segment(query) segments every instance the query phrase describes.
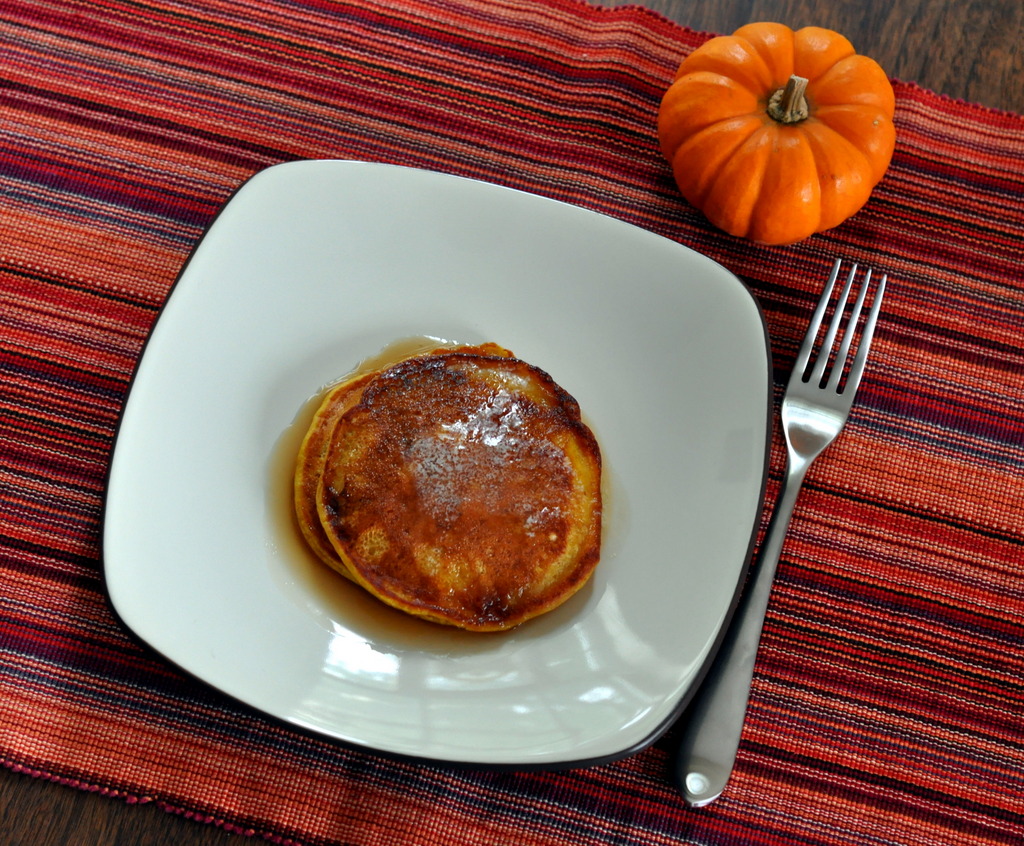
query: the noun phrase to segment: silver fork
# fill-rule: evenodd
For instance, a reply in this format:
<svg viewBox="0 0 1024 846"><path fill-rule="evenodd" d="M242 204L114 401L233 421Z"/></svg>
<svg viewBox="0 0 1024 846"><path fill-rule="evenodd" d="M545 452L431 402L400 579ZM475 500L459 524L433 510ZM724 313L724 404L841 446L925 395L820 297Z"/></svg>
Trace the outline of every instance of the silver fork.
<svg viewBox="0 0 1024 846"><path fill-rule="evenodd" d="M883 274L855 346L858 324L874 274L868 268L846 321L842 321L858 269L855 263L849 271L820 346L817 341L843 262L837 260L799 351L781 407L781 420L787 448L788 468L764 541L759 563L750 576L742 598L708 674L690 707L674 766L677 783L687 804L695 808L712 802L721 795L733 769L745 717L757 650L774 575L797 496L809 466L838 435L847 419L864 370L887 279ZM842 337L837 351L832 355L837 337ZM851 349L856 350L847 370Z"/></svg>

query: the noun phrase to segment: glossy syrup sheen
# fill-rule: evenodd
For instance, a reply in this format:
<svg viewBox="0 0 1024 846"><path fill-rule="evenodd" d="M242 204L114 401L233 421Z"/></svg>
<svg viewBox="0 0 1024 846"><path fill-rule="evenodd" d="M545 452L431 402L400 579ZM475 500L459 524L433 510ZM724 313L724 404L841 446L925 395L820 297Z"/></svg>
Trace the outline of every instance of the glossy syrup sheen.
<svg viewBox="0 0 1024 846"><path fill-rule="evenodd" d="M313 416L325 395L332 387L364 374L384 369L408 357L446 347L461 346L456 342L427 337L414 337L399 340L359 363L355 368L308 399L276 442L270 462L270 493L268 508L280 559L272 564L275 580L288 594L329 627L342 623L356 626L394 643L422 648L432 643L446 649L463 642L468 633L458 629L433 625L381 603L325 565L309 548L300 532L294 512L293 489L296 454ZM614 486L613 476L602 474L602 496L607 497L608 489ZM567 605L577 607L591 591L590 585ZM549 623L554 624L566 615L560 611ZM480 636L468 634L469 639Z"/></svg>
<svg viewBox="0 0 1024 846"><path fill-rule="evenodd" d="M330 440L322 470L319 518L358 582L386 602L432 620L481 631L510 628L561 603L588 579L598 559L600 540L600 453L595 438L580 420L577 402L543 371L516 358L463 348L453 352L408 359L380 373L363 388L360 402L341 417Z"/></svg>
<svg viewBox="0 0 1024 846"><path fill-rule="evenodd" d="M373 356L359 362L352 370L323 387L304 402L289 425L276 440L268 460L268 484L267 513L275 543L269 551L268 562L274 582L288 598L316 619L326 629L334 631L341 627L355 629L377 641L406 647L450 649L465 637L472 641L473 635L447 627L434 626L384 605L320 561L303 538L294 509L294 488L296 456L314 415L328 391L342 382L391 365L407 357L456 344L441 339L420 336L400 339Z"/></svg>

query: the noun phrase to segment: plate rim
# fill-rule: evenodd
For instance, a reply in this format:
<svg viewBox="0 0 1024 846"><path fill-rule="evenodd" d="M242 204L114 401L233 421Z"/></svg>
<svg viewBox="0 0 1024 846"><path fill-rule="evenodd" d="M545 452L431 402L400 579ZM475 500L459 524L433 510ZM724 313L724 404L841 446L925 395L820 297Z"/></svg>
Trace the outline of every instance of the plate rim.
<svg viewBox="0 0 1024 846"><path fill-rule="evenodd" d="M768 326L762 307L744 280L724 266L690 246L614 216L579 205L493 181L423 168L389 163L347 159L322 158L296 160L269 165L249 175L230 191L190 248L155 315L136 356L113 431L103 483L99 523L100 586L109 609L122 630L135 643L190 678L249 711L307 737L399 761L452 768L507 772L557 771L595 766L627 758L655 744L686 710L709 671L737 609L752 562L765 509L772 454L774 394L773 354ZM734 590L715 639L688 687L658 723L644 737L606 754L549 761L493 761L438 757L388 749L338 736L328 731L266 710L228 691L214 680L206 678L170 657L131 626L112 597L108 568L109 523L108 511L117 451L127 410L152 339L193 260L226 209L245 187L271 170L323 164L406 171L486 186L598 217L666 241L720 266L738 285L756 312L764 348L765 428L756 508Z"/></svg>

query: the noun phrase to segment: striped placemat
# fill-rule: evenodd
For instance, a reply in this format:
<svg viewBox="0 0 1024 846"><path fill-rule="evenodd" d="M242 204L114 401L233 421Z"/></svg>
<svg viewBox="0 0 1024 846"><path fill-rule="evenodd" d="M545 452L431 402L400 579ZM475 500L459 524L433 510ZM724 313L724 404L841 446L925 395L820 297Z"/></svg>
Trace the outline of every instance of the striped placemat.
<svg viewBox="0 0 1024 846"><path fill-rule="evenodd" d="M0 0L0 760L12 769L287 843L318 844L846 844L1016 844L1024 840L1024 273L1024 120L897 83L899 141L891 170L864 211L841 227L789 248L765 248L722 236L678 197L652 130L658 101L680 58L706 38L637 8L597 9L575 0ZM391 761L290 729L220 696L162 661L117 624L104 595L99 545L104 481L117 421L144 339L188 254L219 208L246 177L277 161L329 157L389 162L486 179L611 214L702 251L745 279L765 310L781 386L833 255L887 269L892 281L866 381L846 433L809 476L783 555L736 776L718 804L687 811L666 778L672 734L645 752L609 765L561 773L477 772ZM773 500L783 461L776 441L768 497Z"/></svg>

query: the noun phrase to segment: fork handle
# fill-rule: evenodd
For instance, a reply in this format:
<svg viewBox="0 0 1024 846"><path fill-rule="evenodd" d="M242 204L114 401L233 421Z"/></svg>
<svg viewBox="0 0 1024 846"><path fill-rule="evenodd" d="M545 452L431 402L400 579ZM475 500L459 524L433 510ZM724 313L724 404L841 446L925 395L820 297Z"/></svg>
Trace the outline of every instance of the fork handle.
<svg viewBox="0 0 1024 846"><path fill-rule="evenodd" d="M748 579L747 585L709 671L690 706L674 764L674 775L687 806L698 807L711 803L721 795L733 770L744 722L758 646L774 577L786 532L808 464L797 460L790 465L764 539L759 563Z"/></svg>

